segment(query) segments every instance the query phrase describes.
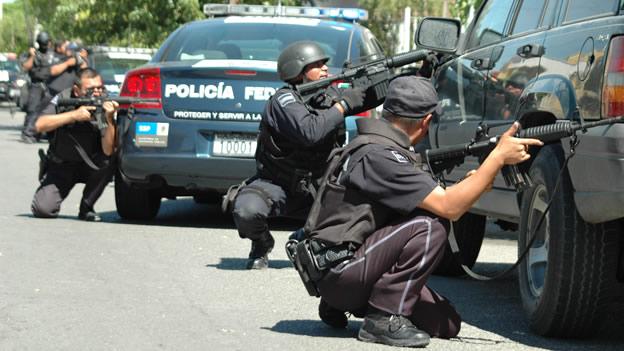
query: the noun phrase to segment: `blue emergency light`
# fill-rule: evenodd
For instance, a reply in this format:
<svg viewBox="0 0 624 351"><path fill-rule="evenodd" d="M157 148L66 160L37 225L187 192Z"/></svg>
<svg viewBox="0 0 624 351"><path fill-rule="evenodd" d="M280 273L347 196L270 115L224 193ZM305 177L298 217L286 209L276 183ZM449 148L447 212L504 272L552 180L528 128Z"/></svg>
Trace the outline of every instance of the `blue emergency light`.
<svg viewBox="0 0 624 351"><path fill-rule="evenodd" d="M204 4L203 9L204 14L210 17L218 16L233 15L264 16L302 17L319 18L326 18L341 19L351 21L364 21L368 19L368 11L363 9L355 8L334 8L312 7L260 5L229 4Z"/></svg>

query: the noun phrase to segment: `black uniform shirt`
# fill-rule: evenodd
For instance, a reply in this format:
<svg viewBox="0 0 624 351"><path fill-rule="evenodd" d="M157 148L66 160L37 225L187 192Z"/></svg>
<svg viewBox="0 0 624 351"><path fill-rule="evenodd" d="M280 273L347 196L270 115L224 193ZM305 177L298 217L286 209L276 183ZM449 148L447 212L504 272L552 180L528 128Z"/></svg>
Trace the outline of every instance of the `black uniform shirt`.
<svg viewBox="0 0 624 351"><path fill-rule="evenodd" d="M336 131L336 129L344 123L344 119L342 113L336 108L315 109L307 107L300 94L289 87L284 87L277 91L266 106L263 118L266 123L277 133L291 142L307 147L317 144Z"/></svg>
<svg viewBox="0 0 624 351"><path fill-rule="evenodd" d="M98 129L90 122L77 122L62 126L54 130L54 135L49 147L56 157L69 162L82 162L83 159L75 148L76 143L80 144L87 155L94 156L103 154L101 143L101 135ZM61 110L57 104L58 98L65 98L74 97L69 88L64 90L60 93L52 98L52 99L41 112L41 115L52 115L79 108L77 107L71 107L66 110Z"/></svg>
<svg viewBox="0 0 624 351"><path fill-rule="evenodd" d="M376 134L388 137L399 144L395 147L376 144L367 144L354 153L347 165L348 172L343 184L348 187L352 187L369 198L403 215L407 215L416 209L420 203L425 199L438 184L429 173L423 170L409 155L414 154L409 151L410 142L407 135L394 127L386 120L360 119L356 122L359 134Z"/></svg>

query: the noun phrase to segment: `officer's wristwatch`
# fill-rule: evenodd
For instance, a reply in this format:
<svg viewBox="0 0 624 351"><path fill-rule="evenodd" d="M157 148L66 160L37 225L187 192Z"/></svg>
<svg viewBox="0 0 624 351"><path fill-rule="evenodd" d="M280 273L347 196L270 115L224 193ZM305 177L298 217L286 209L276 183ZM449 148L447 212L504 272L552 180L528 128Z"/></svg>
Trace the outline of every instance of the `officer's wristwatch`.
<svg viewBox="0 0 624 351"><path fill-rule="evenodd" d="M349 111L349 107L346 101L342 99L337 102L342 106L342 107L345 113L348 111Z"/></svg>

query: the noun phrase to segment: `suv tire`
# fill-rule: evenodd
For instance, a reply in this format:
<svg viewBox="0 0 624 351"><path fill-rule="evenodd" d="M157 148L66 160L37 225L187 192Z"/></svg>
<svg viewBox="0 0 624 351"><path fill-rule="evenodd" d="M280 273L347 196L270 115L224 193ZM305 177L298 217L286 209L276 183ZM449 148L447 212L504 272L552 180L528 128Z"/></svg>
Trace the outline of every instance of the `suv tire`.
<svg viewBox="0 0 624 351"><path fill-rule="evenodd" d="M460 251L463 263L469 268L473 267L477 259L481 247L485 232L486 220L485 216L470 213L466 213L457 221L453 223L454 232ZM433 274L444 276L460 276L466 273L454 256L448 242L446 244L444 255Z"/></svg>
<svg viewBox="0 0 624 351"><path fill-rule="evenodd" d="M115 185L115 201L118 214L124 219L135 220L146 220L153 219L157 214L159 210L161 202L161 198L157 191L152 189L140 189L132 186L124 181L119 171L117 171L114 181Z"/></svg>
<svg viewBox="0 0 624 351"><path fill-rule="evenodd" d="M539 335L559 337L586 337L600 325L601 318L610 300L610 296L615 290L618 248L618 234L615 222L594 225L584 221L577 211L574 200L572 184L567 169L563 172L557 192L552 194L564 160L563 148L559 144L543 147L529 169L534 185L523 193L518 251L522 252L530 239L528 228L533 232L546 207L549 197L554 197L550 208L542 224L535 240L524 262L519 265L518 276L522 303L529 320L530 328Z"/></svg>

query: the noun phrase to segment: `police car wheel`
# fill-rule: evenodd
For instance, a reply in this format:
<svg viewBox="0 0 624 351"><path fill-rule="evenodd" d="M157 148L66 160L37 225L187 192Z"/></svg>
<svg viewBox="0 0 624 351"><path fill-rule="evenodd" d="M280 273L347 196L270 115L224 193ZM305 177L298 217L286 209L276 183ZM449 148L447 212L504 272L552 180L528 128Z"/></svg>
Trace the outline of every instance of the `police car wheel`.
<svg viewBox="0 0 624 351"><path fill-rule="evenodd" d="M118 214L124 219L135 220L147 220L152 219L157 215L161 202L161 198L156 189L144 189L136 188L125 182L118 171L115 177L115 201Z"/></svg>
<svg viewBox="0 0 624 351"><path fill-rule="evenodd" d="M453 223L454 232L460 251L463 263L469 268L473 267L478 257L485 233L486 217L470 213L466 213L457 221ZM464 270L453 254L450 247L448 241L445 248L444 255L442 259L433 274L443 276L460 276L465 274Z"/></svg>
<svg viewBox="0 0 624 351"><path fill-rule="evenodd" d="M563 148L559 145L550 145L542 149L531 166L530 172L534 185L523 193L518 245L519 253L523 251L535 231L536 237L524 261L519 265L518 274L520 291L523 307L529 320L530 328L540 335L556 337L578 337L589 336L599 326L615 288L619 246L618 229L616 223L591 224L584 221L576 209L571 181L568 172L564 171L558 190L552 194L564 160ZM536 226L545 211L550 196L554 198L541 226Z"/></svg>

